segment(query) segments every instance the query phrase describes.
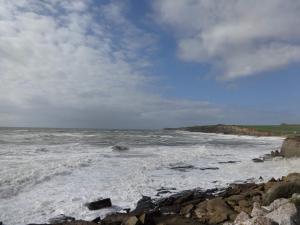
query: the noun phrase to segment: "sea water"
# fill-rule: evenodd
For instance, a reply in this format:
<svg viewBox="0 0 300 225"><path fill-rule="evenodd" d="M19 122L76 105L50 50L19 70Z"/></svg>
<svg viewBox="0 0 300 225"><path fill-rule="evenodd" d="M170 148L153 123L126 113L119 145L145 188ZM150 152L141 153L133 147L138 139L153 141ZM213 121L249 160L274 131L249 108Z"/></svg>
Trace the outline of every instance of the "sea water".
<svg viewBox="0 0 300 225"><path fill-rule="evenodd" d="M300 170L300 161L296 159L278 159L255 164L251 159L280 148L283 138L279 137L258 137L195 133L180 131L150 130L102 130L80 129L43 129L21 128L0 128L0 220L6 225L18 225L30 223L45 223L50 218L63 214L80 219L92 219L98 216L103 216L112 211L116 211L126 208L133 208L142 195L157 197L158 190L162 188L170 190L166 195L186 189L223 187L233 182L248 180L259 181L260 176L265 180ZM112 208L90 212L84 204L99 198L111 198L113 204ZM126 151L116 151L111 148L116 145L125 146L130 149Z"/></svg>

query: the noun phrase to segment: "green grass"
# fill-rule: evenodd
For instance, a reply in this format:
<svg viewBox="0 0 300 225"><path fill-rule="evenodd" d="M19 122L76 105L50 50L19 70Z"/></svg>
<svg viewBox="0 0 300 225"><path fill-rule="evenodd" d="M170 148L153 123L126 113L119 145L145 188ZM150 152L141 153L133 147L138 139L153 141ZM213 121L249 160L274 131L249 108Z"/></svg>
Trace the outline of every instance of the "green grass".
<svg viewBox="0 0 300 225"><path fill-rule="evenodd" d="M300 135L300 125L296 124L283 124L279 125L251 125L247 126L243 125L239 127L252 128L258 131L266 132L270 132L274 135L283 136L289 136Z"/></svg>

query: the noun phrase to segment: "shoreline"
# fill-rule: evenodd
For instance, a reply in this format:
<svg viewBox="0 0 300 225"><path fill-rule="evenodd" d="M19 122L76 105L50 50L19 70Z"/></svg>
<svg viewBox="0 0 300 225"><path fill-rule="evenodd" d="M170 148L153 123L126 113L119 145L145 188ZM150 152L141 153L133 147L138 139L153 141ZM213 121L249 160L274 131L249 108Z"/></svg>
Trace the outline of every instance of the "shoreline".
<svg viewBox="0 0 300 225"><path fill-rule="evenodd" d="M144 196L138 201L135 209L122 213L118 212L110 214L103 218L98 217L90 221L77 220L71 217L63 216L52 219L52 223L46 223L41 225L51 224L76 225L93 225L97 224L108 225L153 225L191 225L240 224L236 222L242 215L245 220L253 221L258 219L263 220L272 220L268 217L279 213L278 209L289 204L290 207L296 206L298 216L299 212L298 197L294 194L300 192L300 173L293 173L278 179L272 179L266 182L260 183L254 183L245 181L244 183L235 183L231 184L227 187L219 189L217 188L205 190L197 189L182 191L163 198L154 199ZM97 209L97 205L104 208L103 200L94 203L95 209ZM276 203L277 208L266 210ZM271 219L279 224L276 218Z"/></svg>

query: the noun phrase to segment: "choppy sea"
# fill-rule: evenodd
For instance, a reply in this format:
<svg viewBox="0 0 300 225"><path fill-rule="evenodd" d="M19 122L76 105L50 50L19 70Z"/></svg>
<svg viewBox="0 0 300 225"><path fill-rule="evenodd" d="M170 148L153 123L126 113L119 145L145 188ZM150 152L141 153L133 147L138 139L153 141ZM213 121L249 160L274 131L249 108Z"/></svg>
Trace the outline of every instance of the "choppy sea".
<svg viewBox="0 0 300 225"><path fill-rule="evenodd" d="M81 219L91 219L122 208L133 208L142 195L156 197L159 189L171 190L166 195L186 189L222 187L234 182L249 180L259 181L259 176L266 180L272 177L279 177L288 173L300 170L300 159L280 159L268 161L261 163L254 163L251 159L280 148L283 138L277 137L255 137L197 133L193 133L181 131L147 130L102 130L80 129L44 129L22 128L0 128L0 220L6 225L19 225L46 222L50 218L63 214ZM110 197L115 207L98 211L88 211L85 203L103 197ZM111 148L116 145L125 146L130 149L126 151L116 151Z"/></svg>

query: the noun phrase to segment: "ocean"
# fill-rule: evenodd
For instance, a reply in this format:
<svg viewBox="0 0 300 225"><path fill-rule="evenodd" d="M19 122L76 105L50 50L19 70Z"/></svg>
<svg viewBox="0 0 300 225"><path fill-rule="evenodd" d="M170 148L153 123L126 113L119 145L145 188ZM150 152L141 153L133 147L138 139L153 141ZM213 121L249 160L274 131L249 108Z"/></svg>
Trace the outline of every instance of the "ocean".
<svg viewBox="0 0 300 225"><path fill-rule="evenodd" d="M251 159L280 148L283 138L279 137L258 137L195 133L181 131L149 130L108 130L72 129L0 128L0 220L6 225L21 225L29 223L45 223L50 218L63 214L81 219L93 219L98 216L102 216L112 211L116 211L126 208L133 208L138 200L144 195L156 198L169 195L186 189L223 187L233 182L250 181L260 181L281 176L300 169L299 159L278 159L255 164ZM111 198L113 204L112 208L96 211L89 211L85 205L87 202L106 197ZM130 149L123 151L116 151L111 148L116 145L125 146ZM160 190L165 190L158 196Z"/></svg>

